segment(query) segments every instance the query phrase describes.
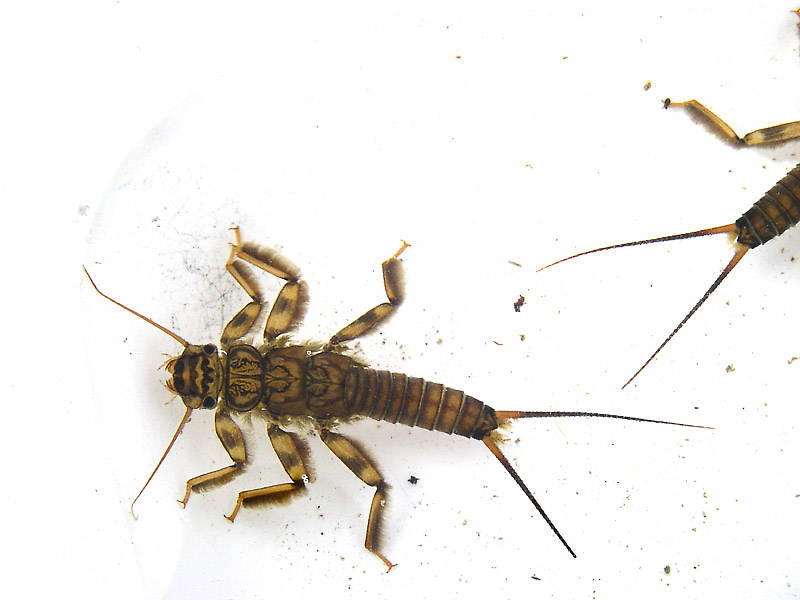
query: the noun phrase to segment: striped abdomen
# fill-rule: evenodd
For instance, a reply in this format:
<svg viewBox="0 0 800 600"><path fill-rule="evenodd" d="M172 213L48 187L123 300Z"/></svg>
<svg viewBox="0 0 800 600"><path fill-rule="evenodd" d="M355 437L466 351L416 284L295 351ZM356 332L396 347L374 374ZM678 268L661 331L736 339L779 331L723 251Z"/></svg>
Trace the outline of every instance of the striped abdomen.
<svg viewBox="0 0 800 600"><path fill-rule="evenodd" d="M743 215L735 222L738 234L737 242L749 247L754 248L780 235L785 231L800 221L800 163L774 186Z"/></svg>
<svg viewBox="0 0 800 600"><path fill-rule="evenodd" d="M461 391L403 374L358 367L350 370L345 385L345 397L352 400L352 414L365 416L379 420L480 439L497 427L494 409Z"/></svg>

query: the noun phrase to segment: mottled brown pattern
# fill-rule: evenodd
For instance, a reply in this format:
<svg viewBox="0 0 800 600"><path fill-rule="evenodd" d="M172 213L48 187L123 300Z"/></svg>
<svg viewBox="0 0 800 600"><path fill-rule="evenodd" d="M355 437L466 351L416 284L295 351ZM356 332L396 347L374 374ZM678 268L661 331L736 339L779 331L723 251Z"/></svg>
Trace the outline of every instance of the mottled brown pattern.
<svg viewBox="0 0 800 600"><path fill-rule="evenodd" d="M308 414L305 398L305 374L306 352L302 346L289 346L289 347L271 350L265 358L265 367L264 378L266 397L265 402L268 409L273 413L279 415L287 414L294 415Z"/></svg>
<svg viewBox="0 0 800 600"><path fill-rule="evenodd" d="M229 322L224 329L220 341L223 347L229 346L232 342L245 335L255 322L259 315L261 310L261 304L254 302L250 302L235 315Z"/></svg>
<svg viewBox="0 0 800 600"><path fill-rule="evenodd" d="M240 464L245 462L246 458L246 450L243 436L240 429L236 425L229 415L225 412L218 410L215 416L215 430L223 446L235 464Z"/></svg>
<svg viewBox="0 0 800 600"><path fill-rule="evenodd" d="M228 384L225 399L228 406L241 412L251 410L261 402L268 411L276 415L294 415L321 418L346 417L354 415L353 408L356 403L367 399L364 394L375 396L376 376L374 372L366 374L364 383L355 383L359 375L353 370L356 364L350 357L334 352L324 352L312 354L303 346L292 346L270 349L263 358L254 347L244 344L239 344L229 349L227 368ZM355 381L350 386L345 385L347 379Z"/></svg>
<svg viewBox="0 0 800 600"><path fill-rule="evenodd" d="M172 386L175 392L181 396L186 406L190 408L197 408L209 401L212 408L222 388L223 376L216 347L211 344L202 346L196 345L188 345L181 356L167 363L167 370L172 376L167 383L168 387Z"/></svg>
<svg viewBox="0 0 800 600"><path fill-rule="evenodd" d="M263 360L261 355L254 347L247 345L237 345L228 350L227 377L227 384L225 392L225 402L231 408L238 411L249 411L259 404L263 396L264 391L263 376Z"/></svg>
<svg viewBox="0 0 800 600"><path fill-rule="evenodd" d="M332 352L323 352L311 356L307 359L306 372L306 396L310 415L318 417L346 417L352 414L351 409L352 405L347 403L344 385L347 373L355 365L349 357Z"/></svg>
<svg viewBox="0 0 800 600"><path fill-rule="evenodd" d="M382 479L375 468L363 453L350 440L339 434L323 429L320 433L321 439L348 468L367 485L376 486L382 483Z"/></svg>
<svg viewBox="0 0 800 600"><path fill-rule="evenodd" d="M300 282L289 282L284 285L275 301L266 323L264 336L266 340L273 340L279 335L287 331L292 327L299 310L301 287Z"/></svg>
<svg viewBox="0 0 800 600"><path fill-rule="evenodd" d="M378 323L385 319L392 311L395 307L390 303L383 303L374 307L357 319L335 334L330 340L329 345L332 346L354 339L362 335L371 329Z"/></svg>
<svg viewBox="0 0 800 600"><path fill-rule="evenodd" d="M306 475L306 469L294 439L291 434L282 430L273 424L268 427L268 436L276 455L284 468L288 476L296 483L301 482Z"/></svg>

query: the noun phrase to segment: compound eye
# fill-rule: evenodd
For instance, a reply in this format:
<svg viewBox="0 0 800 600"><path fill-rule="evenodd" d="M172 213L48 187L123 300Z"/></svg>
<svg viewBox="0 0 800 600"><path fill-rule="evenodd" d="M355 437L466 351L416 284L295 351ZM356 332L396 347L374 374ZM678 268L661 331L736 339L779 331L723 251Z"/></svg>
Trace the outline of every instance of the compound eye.
<svg viewBox="0 0 800 600"><path fill-rule="evenodd" d="M214 407L216 403L215 399L213 397L209 396L204 399L203 403L203 407L209 409Z"/></svg>
<svg viewBox="0 0 800 600"><path fill-rule="evenodd" d="M207 344L203 346L203 350L207 355L215 354L217 349L216 348L213 344Z"/></svg>

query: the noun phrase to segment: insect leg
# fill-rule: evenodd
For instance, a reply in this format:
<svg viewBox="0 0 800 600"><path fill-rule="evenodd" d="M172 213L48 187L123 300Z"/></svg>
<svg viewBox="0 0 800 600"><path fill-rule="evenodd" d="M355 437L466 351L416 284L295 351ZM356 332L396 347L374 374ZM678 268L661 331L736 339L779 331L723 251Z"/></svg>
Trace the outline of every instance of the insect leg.
<svg viewBox="0 0 800 600"><path fill-rule="evenodd" d="M234 509L226 518L233 522L242 505L250 500L258 498L263 500L271 496L287 494L293 492L304 490L308 478L303 460L292 435L271 424L268 428L268 435L273 448L281 463L292 482L280 484L239 492Z"/></svg>
<svg viewBox="0 0 800 600"><path fill-rule="evenodd" d="M238 427L226 412L218 410L215 415L215 428L217 436L234 464L189 479L186 483L185 497L178 501L185 507L194 488L203 485L213 484L214 482L221 483L235 475L242 469L246 461L246 452L243 435Z"/></svg>
<svg viewBox="0 0 800 600"><path fill-rule="evenodd" d="M389 301L378 305L374 307L336 333L326 344L325 349L329 349L340 343L351 340L364 334L388 318L402 302L404 296L401 265L399 258L400 254L410 245L404 241L402 247L391 257L382 263L382 267L385 291Z"/></svg>
<svg viewBox="0 0 800 600"><path fill-rule="evenodd" d="M239 227L234 227L235 243L231 245L231 252L226 264L226 269L252 299L226 326L221 337L221 343L223 347L246 334L255 322L264 304L257 289L253 276L241 262L246 262L287 282L280 291L267 320L264 337L269 341L288 331L300 321L305 295L305 285L300 279L300 272L295 266L272 250L242 241Z"/></svg>
<svg viewBox="0 0 800 600"><path fill-rule="evenodd" d="M375 548L377 539L379 516L385 503L386 491L386 485L379 473L364 454L349 440L345 437L322 428L319 433L322 440L337 457L359 478L368 485L376 488L369 514L365 539L365 548L382 560L390 571L396 565L391 562Z"/></svg>
<svg viewBox="0 0 800 600"><path fill-rule="evenodd" d="M800 137L800 121L791 122L755 130L741 137L721 118L695 99L681 102L673 102L668 99L664 101L664 108L678 106L686 107L692 114L699 116L709 124L712 130L720 134L729 140L745 145L754 145L780 142Z"/></svg>

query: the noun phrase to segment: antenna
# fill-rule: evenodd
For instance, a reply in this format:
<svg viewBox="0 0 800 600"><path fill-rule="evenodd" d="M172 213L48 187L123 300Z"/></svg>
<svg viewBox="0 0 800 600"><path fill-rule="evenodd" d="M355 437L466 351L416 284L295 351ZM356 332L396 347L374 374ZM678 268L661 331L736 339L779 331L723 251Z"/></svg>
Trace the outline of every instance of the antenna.
<svg viewBox="0 0 800 600"><path fill-rule="evenodd" d="M150 476L148 478L143 486L130 505L130 510L134 519L137 519L133 509L134 504L142 494L147 486L150 482L168 454L189 418L192 411L191 407L187 409L167 447Z"/></svg>
<svg viewBox="0 0 800 600"><path fill-rule="evenodd" d="M181 337L150 319L126 306L110 297L99 290L86 269L84 265L83 269L92 286L98 294L111 302L151 324L170 336L186 348L190 344Z"/></svg>

